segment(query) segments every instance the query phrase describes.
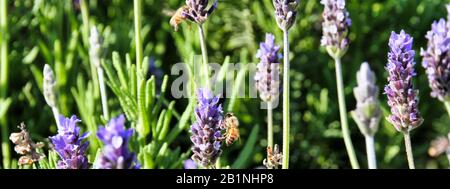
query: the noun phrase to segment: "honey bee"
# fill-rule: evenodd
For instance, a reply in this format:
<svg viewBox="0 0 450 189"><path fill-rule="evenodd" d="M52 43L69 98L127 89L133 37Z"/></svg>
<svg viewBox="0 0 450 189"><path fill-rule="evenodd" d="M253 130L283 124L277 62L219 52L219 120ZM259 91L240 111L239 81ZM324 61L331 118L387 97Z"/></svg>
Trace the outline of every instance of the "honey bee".
<svg viewBox="0 0 450 189"><path fill-rule="evenodd" d="M222 123L222 127L226 129L226 133L224 134L224 138L227 146L229 146L239 139L240 135L239 134L239 127L238 129L239 123L238 118L234 116L233 113L227 113Z"/></svg>
<svg viewBox="0 0 450 189"><path fill-rule="evenodd" d="M175 12L172 16L170 20L170 24L174 29L176 32L178 29L179 24L187 19L186 16L183 15L183 12L188 11L189 7L186 5L182 7L181 7L177 10Z"/></svg>

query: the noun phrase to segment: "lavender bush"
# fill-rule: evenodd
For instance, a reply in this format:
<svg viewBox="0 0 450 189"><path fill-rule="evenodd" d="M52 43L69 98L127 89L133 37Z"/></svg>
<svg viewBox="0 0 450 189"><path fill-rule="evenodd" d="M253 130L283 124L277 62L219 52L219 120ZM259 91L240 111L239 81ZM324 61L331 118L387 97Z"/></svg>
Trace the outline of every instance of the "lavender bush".
<svg viewBox="0 0 450 189"><path fill-rule="evenodd" d="M410 167L431 168L448 168L448 160L443 154L449 154L447 138L449 118L444 109L437 108L442 102L449 109L449 81L448 44L449 16L432 22L444 14L444 2L404 1L386 0L377 2L334 0L306 1L290 0L228 1L208 0L136 0L130 1L118 0L105 2L84 0L70 1L40 1L0 0L0 100L1 168L40 169L189 169L214 168L218 169L239 168L360 168L357 158L368 158L368 168L404 168L408 160ZM426 44L420 53L423 70L414 71L413 35L418 44ZM378 100L379 91L376 79L389 74L384 96ZM414 32L409 35L404 32L392 33L389 46L385 45L393 28L403 28ZM405 138L406 154L399 152L398 140ZM420 132L414 133L414 152L410 138L411 131L421 125ZM388 46L390 50L385 72L385 56ZM354 122L347 123L348 115L353 116ZM422 93L419 114L419 89ZM334 61L327 63L328 58L325 51ZM277 44L283 38L283 48ZM359 129L364 137L354 133ZM369 59L370 65L360 63ZM283 77L283 86L279 78L280 73ZM338 93L332 92L335 85ZM412 153L418 160L414 162ZM280 95L282 100L278 109Z"/></svg>

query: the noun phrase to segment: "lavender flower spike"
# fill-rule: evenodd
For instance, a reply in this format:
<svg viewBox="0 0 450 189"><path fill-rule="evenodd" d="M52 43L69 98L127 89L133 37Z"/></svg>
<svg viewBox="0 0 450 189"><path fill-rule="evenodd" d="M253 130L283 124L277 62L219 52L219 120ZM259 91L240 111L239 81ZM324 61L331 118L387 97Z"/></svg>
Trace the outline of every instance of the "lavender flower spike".
<svg viewBox="0 0 450 189"><path fill-rule="evenodd" d="M326 47L329 54L334 58L343 56L348 48L349 43L348 34L349 28L352 23L348 12L345 8L345 0L321 0L320 3L324 5L323 20L324 20L322 24L323 34L321 41L321 45Z"/></svg>
<svg viewBox="0 0 450 189"><path fill-rule="evenodd" d="M385 93L388 98L388 104L391 109L391 114L388 118L388 120L398 131L403 133L405 142L405 146L409 168L411 169L415 169L415 167L410 136L410 131L422 124L423 120L420 115L418 108L418 91L413 88L412 78L416 75L414 68L415 64L414 59L415 52L412 48L413 38L402 30L399 34L392 32L389 41L390 52L388 54L388 63L385 69L389 72L388 81L389 82L385 87Z"/></svg>
<svg viewBox="0 0 450 189"><path fill-rule="evenodd" d="M392 32L389 42L390 51L388 54L388 63L386 67L387 71L389 72L388 83L385 88L385 93L388 98L388 104L391 108L391 114L388 119L388 120L398 131L407 132L421 125L423 120L418 109L418 91L413 88L412 78L416 75L414 68L415 63L413 59L414 59L415 52L412 48L413 38L402 30L399 34Z"/></svg>
<svg viewBox="0 0 450 189"><path fill-rule="evenodd" d="M432 29L427 33L426 37L428 40L428 44L427 49L421 49L421 55L423 59L422 65L426 70L428 77L429 84L432 90L431 96L437 98L443 102L450 102L450 22L443 19L441 19L437 22L436 20L432 25Z"/></svg>
<svg viewBox="0 0 450 189"><path fill-rule="evenodd" d="M355 87L353 92L357 102L356 109L353 111L351 113L361 132L365 136L373 136L377 132L379 123L381 116L381 112L380 105L378 99L379 90L376 84L375 74L370 68L368 63L364 62L357 73L357 86Z"/></svg>
<svg viewBox="0 0 450 189"><path fill-rule="evenodd" d="M366 144L366 149L368 164L369 169L376 169L376 156L374 144L374 136L378 129L378 127L381 116L380 103L379 105L378 96L379 90L376 84L376 80L374 72L370 68L368 63L364 62L361 66L360 70L357 73L357 81L358 85L354 89L354 94L357 102L356 109L350 113L365 138Z"/></svg>
<svg viewBox="0 0 450 189"><path fill-rule="evenodd" d="M218 0L215 0L213 4L208 8L207 8L209 4L209 0L186 0L186 4L187 8L183 9L182 16L187 19L193 22L195 22L201 25L202 24L208 19L209 15L211 15L213 11L217 8Z"/></svg>
<svg viewBox="0 0 450 189"><path fill-rule="evenodd" d="M103 151L94 168L105 169L139 169L140 165L137 163L137 159L135 154L130 152L128 148L128 143L130 139L133 134L133 129L125 129L125 118L122 114L116 118L111 119L106 127L100 128L97 133L98 138L104 143Z"/></svg>
<svg viewBox="0 0 450 189"><path fill-rule="evenodd" d="M63 116L59 116L58 134L55 136L49 138L54 146L54 149L61 158L58 162L57 167L59 169L88 169L89 165L88 160L86 156L86 151L89 145L89 142L81 142L90 135L89 133L85 133L80 136L80 129L76 124L81 121L74 114L70 119Z"/></svg>
<svg viewBox="0 0 450 189"><path fill-rule="evenodd" d="M288 30L291 28L295 21L297 16L297 9L299 2L299 0L273 0L273 4L275 8L275 17L278 25L280 29L284 30Z"/></svg>
<svg viewBox="0 0 450 189"><path fill-rule="evenodd" d="M191 140L194 144L192 148L193 153L192 158L197 164L201 166L206 168L214 164L222 152L221 147L222 142L223 138L221 132L224 128L221 127L221 123L223 118L223 113L221 104L219 102L219 97L213 96L212 92L207 89L198 89L197 94L198 105L195 109L195 113L196 121L191 126L191 134L192 132Z"/></svg>
<svg viewBox="0 0 450 189"><path fill-rule="evenodd" d="M98 31L96 27L94 26L93 26L90 31L89 42L89 54L91 62L97 67L95 68L101 68L100 59L101 50L101 46L102 40Z"/></svg>
<svg viewBox="0 0 450 189"><path fill-rule="evenodd" d="M56 105L56 92L57 94L56 85L56 81L54 73L50 66L47 64L45 64L43 71L43 94L46 102L50 107L54 108L58 107Z"/></svg>
<svg viewBox="0 0 450 189"><path fill-rule="evenodd" d="M278 98L279 92L279 83L280 85L279 76L279 67L278 60L283 56L279 52L280 46L275 45L275 37L271 34L267 33L265 41L260 43L260 48L255 56L260 59L260 63L258 63L257 67L257 71L254 78L256 82L256 88L259 92L261 99L266 102L271 102Z"/></svg>

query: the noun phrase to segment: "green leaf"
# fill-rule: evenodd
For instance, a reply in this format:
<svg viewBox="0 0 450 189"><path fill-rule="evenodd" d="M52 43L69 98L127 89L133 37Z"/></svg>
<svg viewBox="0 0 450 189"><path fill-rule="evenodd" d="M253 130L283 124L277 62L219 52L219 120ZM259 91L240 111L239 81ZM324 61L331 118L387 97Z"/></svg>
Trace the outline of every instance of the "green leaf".
<svg viewBox="0 0 450 189"><path fill-rule="evenodd" d="M0 117L2 117L6 115L7 110L8 110L10 105L12 101L11 98L8 98L4 99L0 99Z"/></svg>
<svg viewBox="0 0 450 189"><path fill-rule="evenodd" d="M137 130L141 138L145 138L149 133L150 132L149 121L145 100L145 91L147 90L140 90L138 97L139 118L139 122L137 128ZM142 79L140 83L140 88L143 89L144 89L146 83L144 79Z"/></svg>
<svg viewBox="0 0 450 189"><path fill-rule="evenodd" d="M127 82L129 78L127 76L124 72L122 68L120 57L118 53L117 52L113 52L112 57L113 55L113 65L117 73L118 78L120 82L121 86L123 86L125 90L129 90L128 87Z"/></svg>
<svg viewBox="0 0 450 189"><path fill-rule="evenodd" d="M153 76L151 76L149 80L147 80L145 89L145 93L146 97L145 98L146 104L146 108L149 109L153 105L155 97L155 77Z"/></svg>
<svg viewBox="0 0 450 189"><path fill-rule="evenodd" d="M156 125L155 132L153 132L153 138L155 138L156 139L160 132L162 128L166 112L165 108L164 110L162 110L159 117Z"/></svg>
<svg viewBox="0 0 450 189"><path fill-rule="evenodd" d="M163 126L160 132L158 132L159 134L158 140L161 141L166 137L167 133L169 130L169 125L172 118L173 106L174 108L175 101L172 101L169 105L167 111L165 115Z"/></svg>
<svg viewBox="0 0 450 189"><path fill-rule="evenodd" d="M33 63L37 56L39 52L39 48L38 46L34 46L36 47L32 47L34 48L29 52L28 53L23 59L23 63L25 64L29 64Z"/></svg>

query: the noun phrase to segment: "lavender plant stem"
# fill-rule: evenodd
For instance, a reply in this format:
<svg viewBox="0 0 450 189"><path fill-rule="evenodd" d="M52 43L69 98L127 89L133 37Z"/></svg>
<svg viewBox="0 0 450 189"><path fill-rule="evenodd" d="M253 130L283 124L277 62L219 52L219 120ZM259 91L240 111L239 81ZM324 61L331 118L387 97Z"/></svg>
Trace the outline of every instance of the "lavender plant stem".
<svg viewBox="0 0 450 189"><path fill-rule="evenodd" d="M338 57L334 57L336 69L335 68L336 74L336 79L337 85L338 99L340 115L342 132L346 148L350 161L351 165L353 169L359 169L359 164L356 157L351 138L350 133L348 126L347 115L346 105L344 93L344 88L342 76L342 72L341 59Z"/></svg>
<svg viewBox="0 0 450 189"><path fill-rule="evenodd" d="M410 169L415 169L414 159L413 156L411 142L410 137L410 133L408 132L404 132L404 136L406 152L407 156L408 164Z"/></svg>
<svg viewBox="0 0 450 189"><path fill-rule="evenodd" d="M206 42L204 33L203 28L201 24L198 24L198 28L200 39L201 48L202 52L203 63L202 66L203 70L202 71L204 75L205 83L205 88L210 89L209 80L208 63L208 55L206 46Z"/></svg>
<svg viewBox="0 0 450 189"><path fill-rule="evenodd" d="M143 54L142 42L141 33L141 10L142 12L141 0L134 0L134 20L135 32L136 58L136 67L138 72L141 72L142 68ZM138 74L137 77L140 77L141 74Z"/></svg>
<svg viewBox="0 0 450 189"><path fill-rule="evenodd" d="M101 98L102 106L103 116L105 120L109 120L109 114L107 100L107 95L105 86L104 77L103 69L100 67L97 68L97 69L99 81L100 89Z"/></svg>
<svg viewBox="0 0 450 189"><path fill-rule="evenodd" d="M57 127L60 128L59 116L59 112L58 108L54 107L51 107L55 120Z"/></svg>
<svg viewBox="0 0 450 189"><path fill-rule="evenodd" d="M290 93L289 84L289 52L288 29L284 29L283 31L284 51L284 55L283 76L283 150L282 169L288 169L289 167L289 142L290 134L289 136L290 119L289 104L290 106L289 97Z"/></svg>
<svg viewBox="0 0 450 189"><path fill-rule="evenodd" d="M83 40L87 47L87 44L89 44L89 11L88 7L86 3L86 0L80 0L80 5L82 17L83 25L83 29L82 34Z"/></svg>
<svg viewBox="0 0 450 189"><path fill-rule="evenodd" d="M268 102L267 105L267 122L268 126L267 131L268 131L267 136L268 142L268 146L273 149L273 111L272 102Z"/></svg>
<svg viewBox="0 0 450 189"><path fill-rule="evenodd" d="M8 51L8 21L7 17L8 5L8 0L0 0L0 51L1 49L0 56L1 56L0 61L0 102L4 102L6 98L8 86L8 72L9 68ZM8 136L9 130L7 124L7 117L5 114L0 120L1 129L2 135L2 144L3 168L10 168L11 157L10 156L10 145L8 140Z"/></svg>
<svg viewBox="0 0 450 189"><path fill-rule="evenodd" d="M368 161L368 165L369 169L375 169L377 168L376 161L375 147L374 140L374 136L371 136L367 135L366 137L365 135L366 149L367 157Z"/></svg>
<svg viewBox="0 0 450 189"><path fill-rule="evenodd" d="M449 115L450 118L450 101L445 101L447 102L444 102L446 109Z"/></svg>
<svg viewBox="0 0 450 189"><path fill-rule="evenodd" d="M89 23L89 10L87 5L86 0L80 0L80 4L82 17L83 27L82 34L83 40L86 45L86 48L89 43L89 33L90 35L89 28L90 24ZM96 67L92 62L90 65L92 80L94 88L94 97L96 100L99 94L99 89L97 84L99 83L98 79L98 75L96 71Z"/></svg>

